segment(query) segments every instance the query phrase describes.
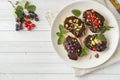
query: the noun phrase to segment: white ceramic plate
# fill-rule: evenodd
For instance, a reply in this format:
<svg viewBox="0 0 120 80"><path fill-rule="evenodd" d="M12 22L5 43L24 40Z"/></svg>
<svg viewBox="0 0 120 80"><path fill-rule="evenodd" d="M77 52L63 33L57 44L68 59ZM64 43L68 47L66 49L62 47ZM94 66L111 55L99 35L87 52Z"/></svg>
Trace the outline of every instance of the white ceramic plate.
<svg viewBox="0 0 120 80"><path fill-rule="evenodd" d="M93 1L88 0L85 0L81 1L75 2L63 8L56 17L54 21L53 20L52 29L52 34L51 32L52 42L54 47L57 52L63 59L67 61L67 63L73 67L80 68L90 68L95 67L104 63L112 56L116 49L118 44L119 38L119 28L116 20L112 13L105 7L101 4ZM88 9L93 9L100 13L100 14L104 16L109 25L113 26L114 28L109 31L106 32L105 35L108 41L108 48L104 51L100 53L100 57L99 58L95 58L95 53L92 51L88 52L91 54L92 54L92 58L90 59L86 56L78 59L77 61L71 60L68 58L67 53L63 46L64 45L58 45L57 43L58 37L56 36L56 32L60 31L59 30L58 26L60 25L58 24L63 24L65 18L69 16L74 15L70 12L74 9L78 9L82 11L83 12Z"/></svg>

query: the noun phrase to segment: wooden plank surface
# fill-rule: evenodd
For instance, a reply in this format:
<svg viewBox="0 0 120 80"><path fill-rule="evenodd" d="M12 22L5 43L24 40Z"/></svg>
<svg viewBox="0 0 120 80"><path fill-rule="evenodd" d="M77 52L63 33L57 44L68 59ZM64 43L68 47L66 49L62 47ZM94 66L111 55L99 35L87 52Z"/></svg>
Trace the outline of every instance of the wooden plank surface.
<svg viewBox="0 0 120 80"><path fill-rule="evenodd" d="M66 62L64 61L58 56L53 48L51 41L50 32L51 34L51 29L45 17L46 11L60 9L65 6L65 5L78 0L30 0L31 3L36 4L37 8L36 14L37 13L39 14L40 22L36 23L37 24L37 28L36 28L31 32L25 30L18 32L15 31L15 20L13 14L13 9L11 5L6 1L8 0L0 0L0 46L0 80L89 80L87 79L92 80L120 80L120 68L119 70L120 64L118 63L117 63L109 67L102 69L101 69L90 74L82 77L76 77L74 76L74 72L72 68L70 66L66 65ZM118 22L120 26L120 18L118 17L116 17L118 21ZM115 17L117 14L118 13L114 13ZM13 2L16 0L12 0Z"/></svg>

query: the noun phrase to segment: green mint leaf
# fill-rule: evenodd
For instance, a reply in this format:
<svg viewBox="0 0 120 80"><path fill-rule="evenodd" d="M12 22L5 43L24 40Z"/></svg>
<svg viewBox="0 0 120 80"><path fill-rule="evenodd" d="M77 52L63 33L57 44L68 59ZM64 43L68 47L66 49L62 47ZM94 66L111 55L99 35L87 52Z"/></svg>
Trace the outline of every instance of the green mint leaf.
<svg viewBox="0 0 120 80"><path fill-rule="evenodd" d="M106 33L104 32L111 30L109 29L114 28L108 25L107 25L103 27L102 26L101 33Z"/></svg>
<svg viewBox="0 0 120 80"><path fill-rule="evenodd" d="M60 32L57 32L56 34L59 38L62 34Z"/></svg>
<svg viewBox="0 0 120 80"><path fill-rule="evenodd" d="M102 34L97 34L97 38L102 41L105 42L106 40L105 36L101 33Z"/></svg>
<svg viewBox="0 0 120 80"><path fill-rule="evenodd" d="M81 11L77 9L73 9L72 12L74 15L78 17L79 15L80 17Z"/></svg>
<svg viewBox="0 0 120 80"><path fill-rule="evenodd" d="M62 35L61 35L58 40L58 45L60 45L64 43L65 39L66 38Z"/></svg>
<svg viewBox="0 0 120 80"><path fill-rule="evenodd" d="M21 11L22 12L23 11L23 7L21 6L17 6L16 9L16 11Z"/></svg>
<svg viewBox="0 0 120 80"><path fill-rule="evenodd" d="M58 40L58 45L64 44L63 43L65 39L64 33L65 35L67 32L62 24L59 24L59 28L60 32L58 32L55 34L59 37Z"/></svg>
<svg viewBox="0 0 120 80"><path fill-rule="evenodd" d="M27 2L27 0L22 0L19 4L20 7L21 5L24 9Z"/></svg>
<svg viewBox="0 0 120 80"><path fill-rule="evenodd" d="M82 49L82 54L81 52L80 57L82 57L86 55L87 55L88 49L85 45Z"/></svg>
<svg viewBox="0 0 120 80"><path fill-rule="evenodd" d="M36 8L36 6L34 5L29 5L27 8L27 10L31 12L35 12Z"/></svg>
<svg viewBox="0 0 120 80"><path fill-rule="evenodd" d="M66 34L67 32L62 24L60 24L59 27L59 29L62 34Z"/></svg>
<svg viewBox="0 0 120 80"><path fill-rule="evenodd" d="M17 18L21 18L25 16L23 14L23 10L22 6L17 6L15 12L15 13L17 16Z"/></svg>

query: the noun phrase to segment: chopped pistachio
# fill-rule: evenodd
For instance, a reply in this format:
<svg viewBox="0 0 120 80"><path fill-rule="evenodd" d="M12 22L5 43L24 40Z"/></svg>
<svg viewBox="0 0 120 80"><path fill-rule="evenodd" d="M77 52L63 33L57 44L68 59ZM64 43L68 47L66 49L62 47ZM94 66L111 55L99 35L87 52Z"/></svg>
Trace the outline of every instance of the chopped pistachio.
<svg viewBox="0 0 120 80"><path fill-rule="evenodd" d="M91 46L92 48L92 44L88 44Z"/></svg>
<svg viewBox="0 0 120 80"><path fill-rule="evenodd" d="M78 31L81 29L78 29L80 28L76 29Z"/></svg>
<svg viewBox="0 0 120 80"><path fill-rule="evenodd" d="M75 24L75 26L78 26L78 24Z"/></svg>
<svg viewBox="0 0 120 80"><path fill-rule="evenodd" d="M74 19L73 22L76 22L76 19Z"/></svg>
<svg viewBox="0 0 120 80"><path fill-rule="evenodd" d="M99 40L98 39L94 39L94 41L97 45L99 42Z"/></svg>
<svg viewBox="0 0 120 80"><path fill-rule="evenodd" d="M80 52L79 48L77 51L78 52Z"/></svg>
<svg viewBox="0 0 120 80"><path fill-rule="evenodd" d="M78 19L76 19L76 23L78 23Z"/></svg>
<svg viewBox="0 0 120 80"><path fill-rule="evenodd" d="M100 21L100 19L98 23L102 22Z"/></svg>
<svg viewBox="0 0 120 80"><path fill-rule="evenodd" d="M64 25L67 27L68 27L68 24Z"/></svg>
<svg viewBox="0 0 120 80"><path fill-rule="evenodd" d="M92 45L95 45L95 43L96 42L92 41Z"/></svg>
<svg viewBox="0 0 120 80"><path fill-rule="evenodd" d="M69 23L72 23L72 20L70 18Z"/></svg>
<svg viewBox="0 0 120 80"><path fill-rule="evenodd" d="M89 39L92 40L92 38Z"/></svg>
<svg viewBox="0 0 120 80"><path fill-rule="evenodd" d="M80 33L76 32L76 36L77 35Z"/></svg>
<svg viewBox="0 0 120 80"><path fill-rule="evenodd" d="M79 27L78 25L78 28L82 28L81 24Z"/></svg>
<svg viewBox="0 0 120 80"><path fill-rule="evenodd" d="M99 40L99 43L102 44L102 42L103 41Z"/></svg>
<svg viewBox="0 0 120 80"><path fill-rule="evenodd" d="M75 26L74 29L77 29L77 26Z"/></svg>
<svg viewBox="0 0 120 80"><path fill-rule="evenodd" d="M83 24L79 25L82 26L83 26Z"/></svg>

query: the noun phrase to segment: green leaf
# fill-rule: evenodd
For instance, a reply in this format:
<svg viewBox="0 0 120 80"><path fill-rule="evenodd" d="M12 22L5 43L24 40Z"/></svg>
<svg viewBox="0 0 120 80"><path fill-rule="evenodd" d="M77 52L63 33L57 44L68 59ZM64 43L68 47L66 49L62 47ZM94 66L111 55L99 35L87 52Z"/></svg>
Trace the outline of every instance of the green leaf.
<svg viewBox="0 0 120 80"><path fill-rule="evenodd" d="M85 45L82 49L82 54L81 52L80 57L82 57L86 55L87 55L88 49Z"/></svg>
<svg viewBox="0 0 120 80"><path fill-rule="evenodd" d="M75 16L80 16L81 12L81 11L77 9L73 9L72 12Z"/></svg>
<svg viewBox="0 0 120 80"><path fill-rule="evenodd" d="M101 33L106 33L104 32L111 30L109 29L114 28L108 25L107 25L103 27L102 26Z"/></svg>
<svg viewBox="0 0 120 80"><path fill-rule="evenodd" d="M21 5L24 9L27 2L27 0L22 0L19 4L20 7Z"/></svg>
<svg viewBox="0 0 120 80"><path fill-rule="evenodd" d="M16 9L16 11L23 11L23 7L21 6L17 6Z"/></svg>
<svg viewBox="0 0 120 80"><path fill-rule="evenodd" d="M58 32L55 34L59 37L58 41L58 45L64 44L63 43L65 39L64 33L65 35L67 32L62 24L59 24L59 28L60 32Z"/></svg>
<svg viewBox="0 0 120 80"><path fill-rule="evenodd" d="M56 34L59 38L62 34L60 32L57 32Z"/></svg>
<svg viewBox="0 0 120 80"><path fill-rule="evenodd" d="M25 9L27 9L29 5L29 4L28 0L25 5Z"/></svg>
<svg viewBox="0 0 120 80"><path fill-rule="evenodd" d="M25 16L23 14L23 10L22 6L17 6L15 12L15 13L17 16L17 18L21 18Z"/></svg>
<svg viewBox="0 0 120 80"><path fill-rule="evenodd" d="M59 29L62 34L66 34L67 32L62 24L60 24L59 27Z"/></svg>
<svg viewBox="0 0 120 80"><path fill-rule="evenodd" d="M97 34L97 38L102 41L105 42L106 40L105 36L101 33L102 34Z"/></svg>
<svg viewBox="0 0 120 80"><path fill-rule="evenodd" d="M66 38L62 35L61 35L58 40L58 45L60 45L64 43L65 39Z"/></svg>
<svg viewBox="0 0 120 80"><path fill-rule="evenodd" d="M31 12L35 12L36 8L36 6L34 5L29 5L27 8L27 10Z"/></svg>

